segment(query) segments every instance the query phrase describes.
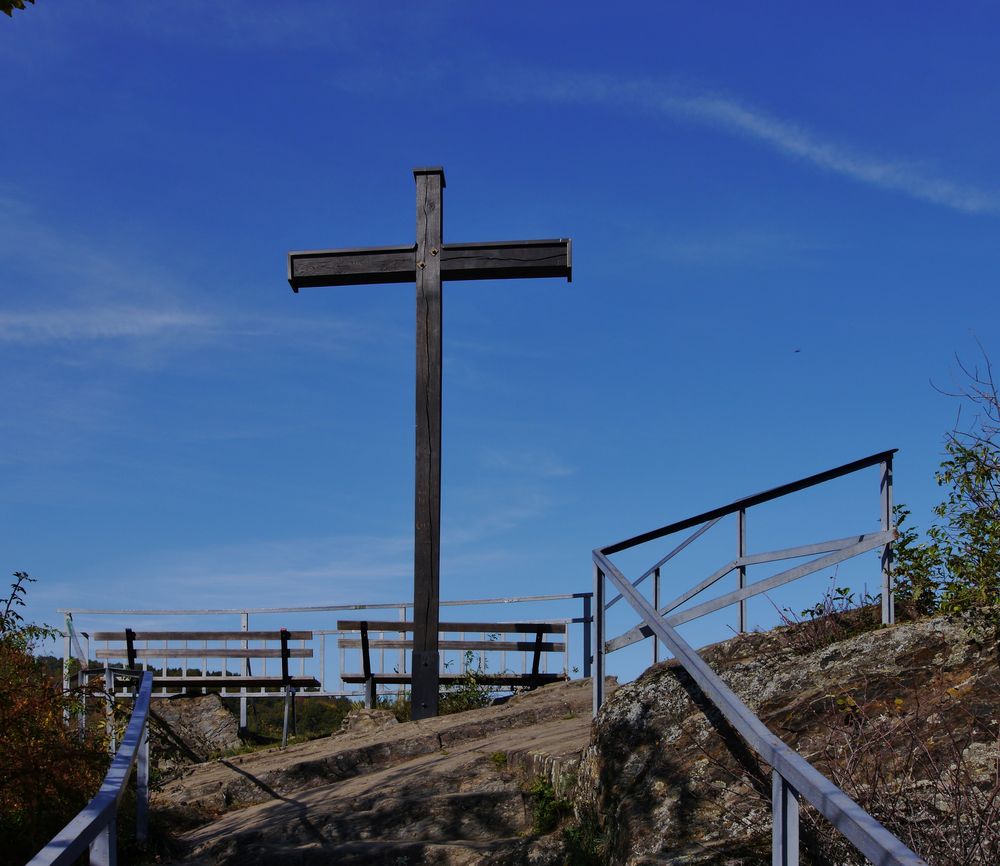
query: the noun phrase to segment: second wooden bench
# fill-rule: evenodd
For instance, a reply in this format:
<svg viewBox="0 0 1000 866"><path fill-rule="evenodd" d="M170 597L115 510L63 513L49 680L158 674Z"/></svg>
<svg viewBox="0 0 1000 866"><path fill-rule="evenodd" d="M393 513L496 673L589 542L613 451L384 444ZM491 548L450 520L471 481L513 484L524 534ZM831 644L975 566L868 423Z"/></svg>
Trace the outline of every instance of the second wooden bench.
<svg viewBox="0 0 1000 866"><path fill-rule="evenodd" d="M523 673L477 671L471 672L477 684L501 687L525 687L531 689L549 683L568 679L567 672L551 673L541 671L544 653L565 653L566 622L544 622L502 623L496 622L439 622L439 650L456 650L464 652L520 652L531 655L531 670ZM369 621L342 620L337 623L338 630L344 632L358 632L358 637L343 636L338 639L338 648L360 650L361 671L341 671L341 678L344 683L364 683L365 707L374 708L378 684L412 684L412 673L396 671L375 671L372 666L372 650L412 650L413 639L372 637L371 633L413 634L413 623L405 621ZM470 675L468 671L459 673L440 673L440 683L445 686L454 685L467 680ZM495 640L456 638L447 635L470 633L497 635ZM546 637L562 635L562 641L553 641ZM520 639L500 639L508 635Z"/></svg>

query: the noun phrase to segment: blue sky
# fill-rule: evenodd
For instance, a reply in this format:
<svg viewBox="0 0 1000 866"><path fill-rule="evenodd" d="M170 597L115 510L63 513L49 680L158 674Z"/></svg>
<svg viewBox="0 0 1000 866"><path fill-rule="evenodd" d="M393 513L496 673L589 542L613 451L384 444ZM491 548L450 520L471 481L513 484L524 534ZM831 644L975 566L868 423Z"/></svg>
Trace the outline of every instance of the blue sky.
<svg viewBox="0 0 1000 866"><path fill-rule="evenodd" d="M835 10L797 4L584 4L344 3L42 3L0 22L6 152L0 175L0 455L4 567L33 573L29 616L57 623L56 607L255 606L401 600L411 595L413 399L413 288L407 285L289 291L284 277L287 250L412 243L414 229L413 166L446 167L445 241L573 237L574 279L446 285L442 593L446 599L576 591L590 587L590 549L755 491L886 448L899 447L895 492L924 524L939 496L932 477L958 405L932 388L953 383L956 354L975 361L978 339L996 360L1000 208L1000 66L995 41L1000 14L992 4L839 4ZM770 517L778 547L877 526L875 474ZM734 554L729 529L701 553L709 570ZM697 643L725 635L722 622L688 628ZM854 583L876 580L877 562L869 555ZM765 543L773 532L752 523L750 545ZM750 617L764 625L774 610L761 601ZM800 591L808 601L827 576Z"/></svg>

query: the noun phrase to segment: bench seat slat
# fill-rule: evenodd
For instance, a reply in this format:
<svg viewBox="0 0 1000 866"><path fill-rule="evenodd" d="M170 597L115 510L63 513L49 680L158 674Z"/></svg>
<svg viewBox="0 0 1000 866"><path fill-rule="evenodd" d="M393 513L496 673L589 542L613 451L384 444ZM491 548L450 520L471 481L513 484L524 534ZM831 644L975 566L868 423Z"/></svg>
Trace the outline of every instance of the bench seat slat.
<svg viewBox="0 0 1000 866"><path fill-rule="evenodd" d="M566 634L566 623L537 622L509 623L459 622L440 622L438 628L438 634L456 632L477 632L511 634L529 633L535 635L540 629L543 634ZM413 632L413 621L382 621L338 620L337 625L338 630L347 631L359 631L362 623L367 622L368 631L405 632Z"/></svg>
<svg viewBox="0 0 1000 866"><path fill-rule="evenodd" d="M266 658L282 658L281 648L255 648L193 647L137 647L133 649L137 658L161 659L166 658L184 658L188 659L207 658L213 659L226 658L245 658L249 659ZM118 649L97 649L94 655L99 659L123 659L128 655L125 647ZM290 648L288 652L289 658L313 658L313 650L309 648Z"/></svg>
<svg viewBox="0 0 1000 866"><path fill-rule="evenodd" d="M540 673L536 675L526 674L475 674L476 682L485 685L528 685L562 681L568 678L560 673ZM413 677L409 674L385 673L387 674L373 674L374 681L379 684L410 684ZM455 684L467 681L467 675L457 674L441 674L439 679L442 684ZM346 683L365 683L365 675L361 672L342 674L340 678Z"/></svg>
<svg viewBox="0 0 1000 866"><path fill-rule="evenodd" d="M487 651L491 650L532 652L537 648L544 652L565 652L565 643L544 642L537 644L533 641L529 642L507 641L464 641L440 640L438 645L440 650L474 650ZM413 645L413 640L371 639L368 642L370 649L411 649ZM337 641L338 647L348 649L358 649L362 647L362 641L358 638L341 638Z"/></svg>
<svg viewBox="0 0 1000 866"><path fill-rule="evenodd" d="M280 631L275 630L267 631L149 631L135 632L133 636L134 641L155 640L159 641L166 640L267 640L280 641ZM91 640L106 641L125 641L125 630L94 632L90 634ZM313 640L313 631L288 631L288 639L293 640Z"/></svg>
<svg viewBox="0 0 1000 866"><path fill-rule="evenodd" d="M159 676L154 674L154 688L175 686L198 687L217 687L248 688L272 686L279 689L286 684L280 676L276 677L266 677L252 676L244 677L236 675L230 676ZM313 677L289 677L288 684L294 687L321 687L319 681Z"/></svg>

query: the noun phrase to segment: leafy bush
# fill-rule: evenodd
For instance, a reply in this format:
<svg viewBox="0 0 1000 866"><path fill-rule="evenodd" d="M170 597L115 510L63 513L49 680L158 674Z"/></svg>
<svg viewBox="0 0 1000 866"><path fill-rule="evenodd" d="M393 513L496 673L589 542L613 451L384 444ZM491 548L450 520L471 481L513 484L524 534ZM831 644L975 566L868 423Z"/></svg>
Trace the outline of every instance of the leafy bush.
<svg viewBox="0 0 1000 866"><path fill-rule="evenodd" d="M491 687L480 680L489 668L483 654L477 655L471 650L466 650L465 655L465 672L460 681L444 690L439 697L439 714L445 715L488 706L492 703L493 691Z"/></svg>
<svg viewBox="0 0 1000 866"><path fill-rule="evenodd" d="M77 692L65 693L32 653L41 641L56 634L54 629L25 623L19 612L30 576L18 571L0 617L0 863L24 863L53 836L94 796L109 765L103 731L79 731L64 724L64 713L73 713L84 696Z"/></svg>
<svg viewBox="0 0 1000 866"><path fill-rule="evenodd" d="M527 792L532 800L533 832L537 834L546 834L554 830L562 819L571 812L571 804L566 800L558 796L551 783L543 777L539 777L527 787Z"/></svg>

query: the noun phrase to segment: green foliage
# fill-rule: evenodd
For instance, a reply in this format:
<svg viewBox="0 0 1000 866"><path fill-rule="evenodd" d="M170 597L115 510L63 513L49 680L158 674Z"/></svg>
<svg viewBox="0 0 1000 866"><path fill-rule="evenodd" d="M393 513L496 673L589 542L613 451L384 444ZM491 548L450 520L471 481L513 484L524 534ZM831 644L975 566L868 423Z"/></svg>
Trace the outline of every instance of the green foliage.
<svg viewBox="0 0 1000 866"><path fill-rule="evenodd" d="M353 706L352 702L345 698L333 698L304 695L295 696L295 741L301 741L329 735L339 728ZM284 717L284 697L252 699L248 701L248 729L246 736L249 743L256 746L268 746L280 741ZM238 712L239 698L227 698L223 701L232 712Z"/></svg>
<svg viewBox="0 0 1000 866"><path fill-rule="evenodd" d="M865 591L856 599L855 593L848 587L839 587L833 586L824 593L823 598L812 607L801 611L800 616L814 619L844 612L860 607L881 603L881 594L874 595Z"/></svg>
<svg viewBox="0 0 1000 866"><path fill-rule="evenodd" d="M24 622L19 612L30 578L25 572L16 572L10 595L5 600L0 621L0 862L22 863L31 857L80 810L97 790L109 764L102 730L77 731L65 724L64 715L74 713L86 696L78 691L66 693L31 652L40 640L55 633L53 629Z"/></svg>
<svg viewBox="0 0 1000 866"><path fill-rule="evenodd" d="M10 584L11 590L4 603L4 607L0 617L0 641L17 647L29 653L41 642L58 634L57 630L45 625L25 623L18 608L24 607L24 599L27 589L27 584L37 582L25 572L18 571L13 573L16 581Z"/></svg>
<svg viewBox="0 0 1000 866"><path fill-rule="evenodd" d="M903 528L894 549L897 598L913 603L918 613L927 614L940 611L960 616L973 631L996 632L1000 626L1000 449L983 443L969 444L952 437L946 444L947 456L936 476L939 485L947 489L947 498L933 510L937 520L927 531L927 540L921 542L915 528ZM901 527L910 512L899 506L895 511Z"/></svg>
<svg viewBox="0 0 1000 866"><path fill-rule="evenodd" d="M35 0L0 0L0 11L7 15L8 17L12 17L13 9L24 10L25 8L25 2L34 4Z"/></svg>
<svg viewBox="0 0 1000 866"><path fill-rule="evenodd" d="M608 861L608 842L606 834L600 828L595 816L584 816L576 823L564 829L562 836L566 855L565 863L569 866L601 866Z"/></svg>
<svg viewBox="0 0 1000 866"><path fill-rule="evenodd" d="M902 504L893 507L894 518L899 534L893 546L893 567L895 574L895 596L897 605L910 605L917 615L928 615L938 611L939 595L943 580L943 565L939 550L935 544L920 541L920 534L914 527L906 525L910 512Z"/></svg>
<svg viewBox="0 0 1000 866"><path fill-rule="evenodd" d="M546 834L552 832L564 817L570 813L571 805L568 801L559 797L550 782L543 777L538 777L527 787L526 791L532 799L533 832L537 834Z"/></svg>
<svg viewBox="0 0 1000 866"><path fill-rule="evenodd" d="M442 692L439 699L439 713L445 715L488 706L492 703L493 695L491 687L480 680L488 668L485 656L481 654L477 655L471 650L466 650L465 655L465 673L460 681Z"/></svg>
<svg viewBox="0 0 1000 866"><path fill-rule="evenodd" d="M836 574L819 601L811 607L804 609L797 615L789 608L779 609L778 613L786 629L780 633L780 643L790 647L801 653L810 653L859 634L873 630L881 626L880 594L873 595L864 590L859 596L848 587L836 586Z"/></svg>
<svg viewBox="0 0 1000 866"><path fill-rule="evenodd" d="M921 541L915 529L905 527L895 547L898 597L913 604L921 614L939 610L961 616L973 631L1000 633L1000 396L994 383L989 360L984 353L984 367L970 369L958 362L968 382L954 394L975 408L972 422L964 428L958 427L946 436L946 455L936 475L937 484L947 490L946 499L933 510L936 519L927 532L927 540ZM901 526L909 513L901 507L894 510Z"/></svg>

